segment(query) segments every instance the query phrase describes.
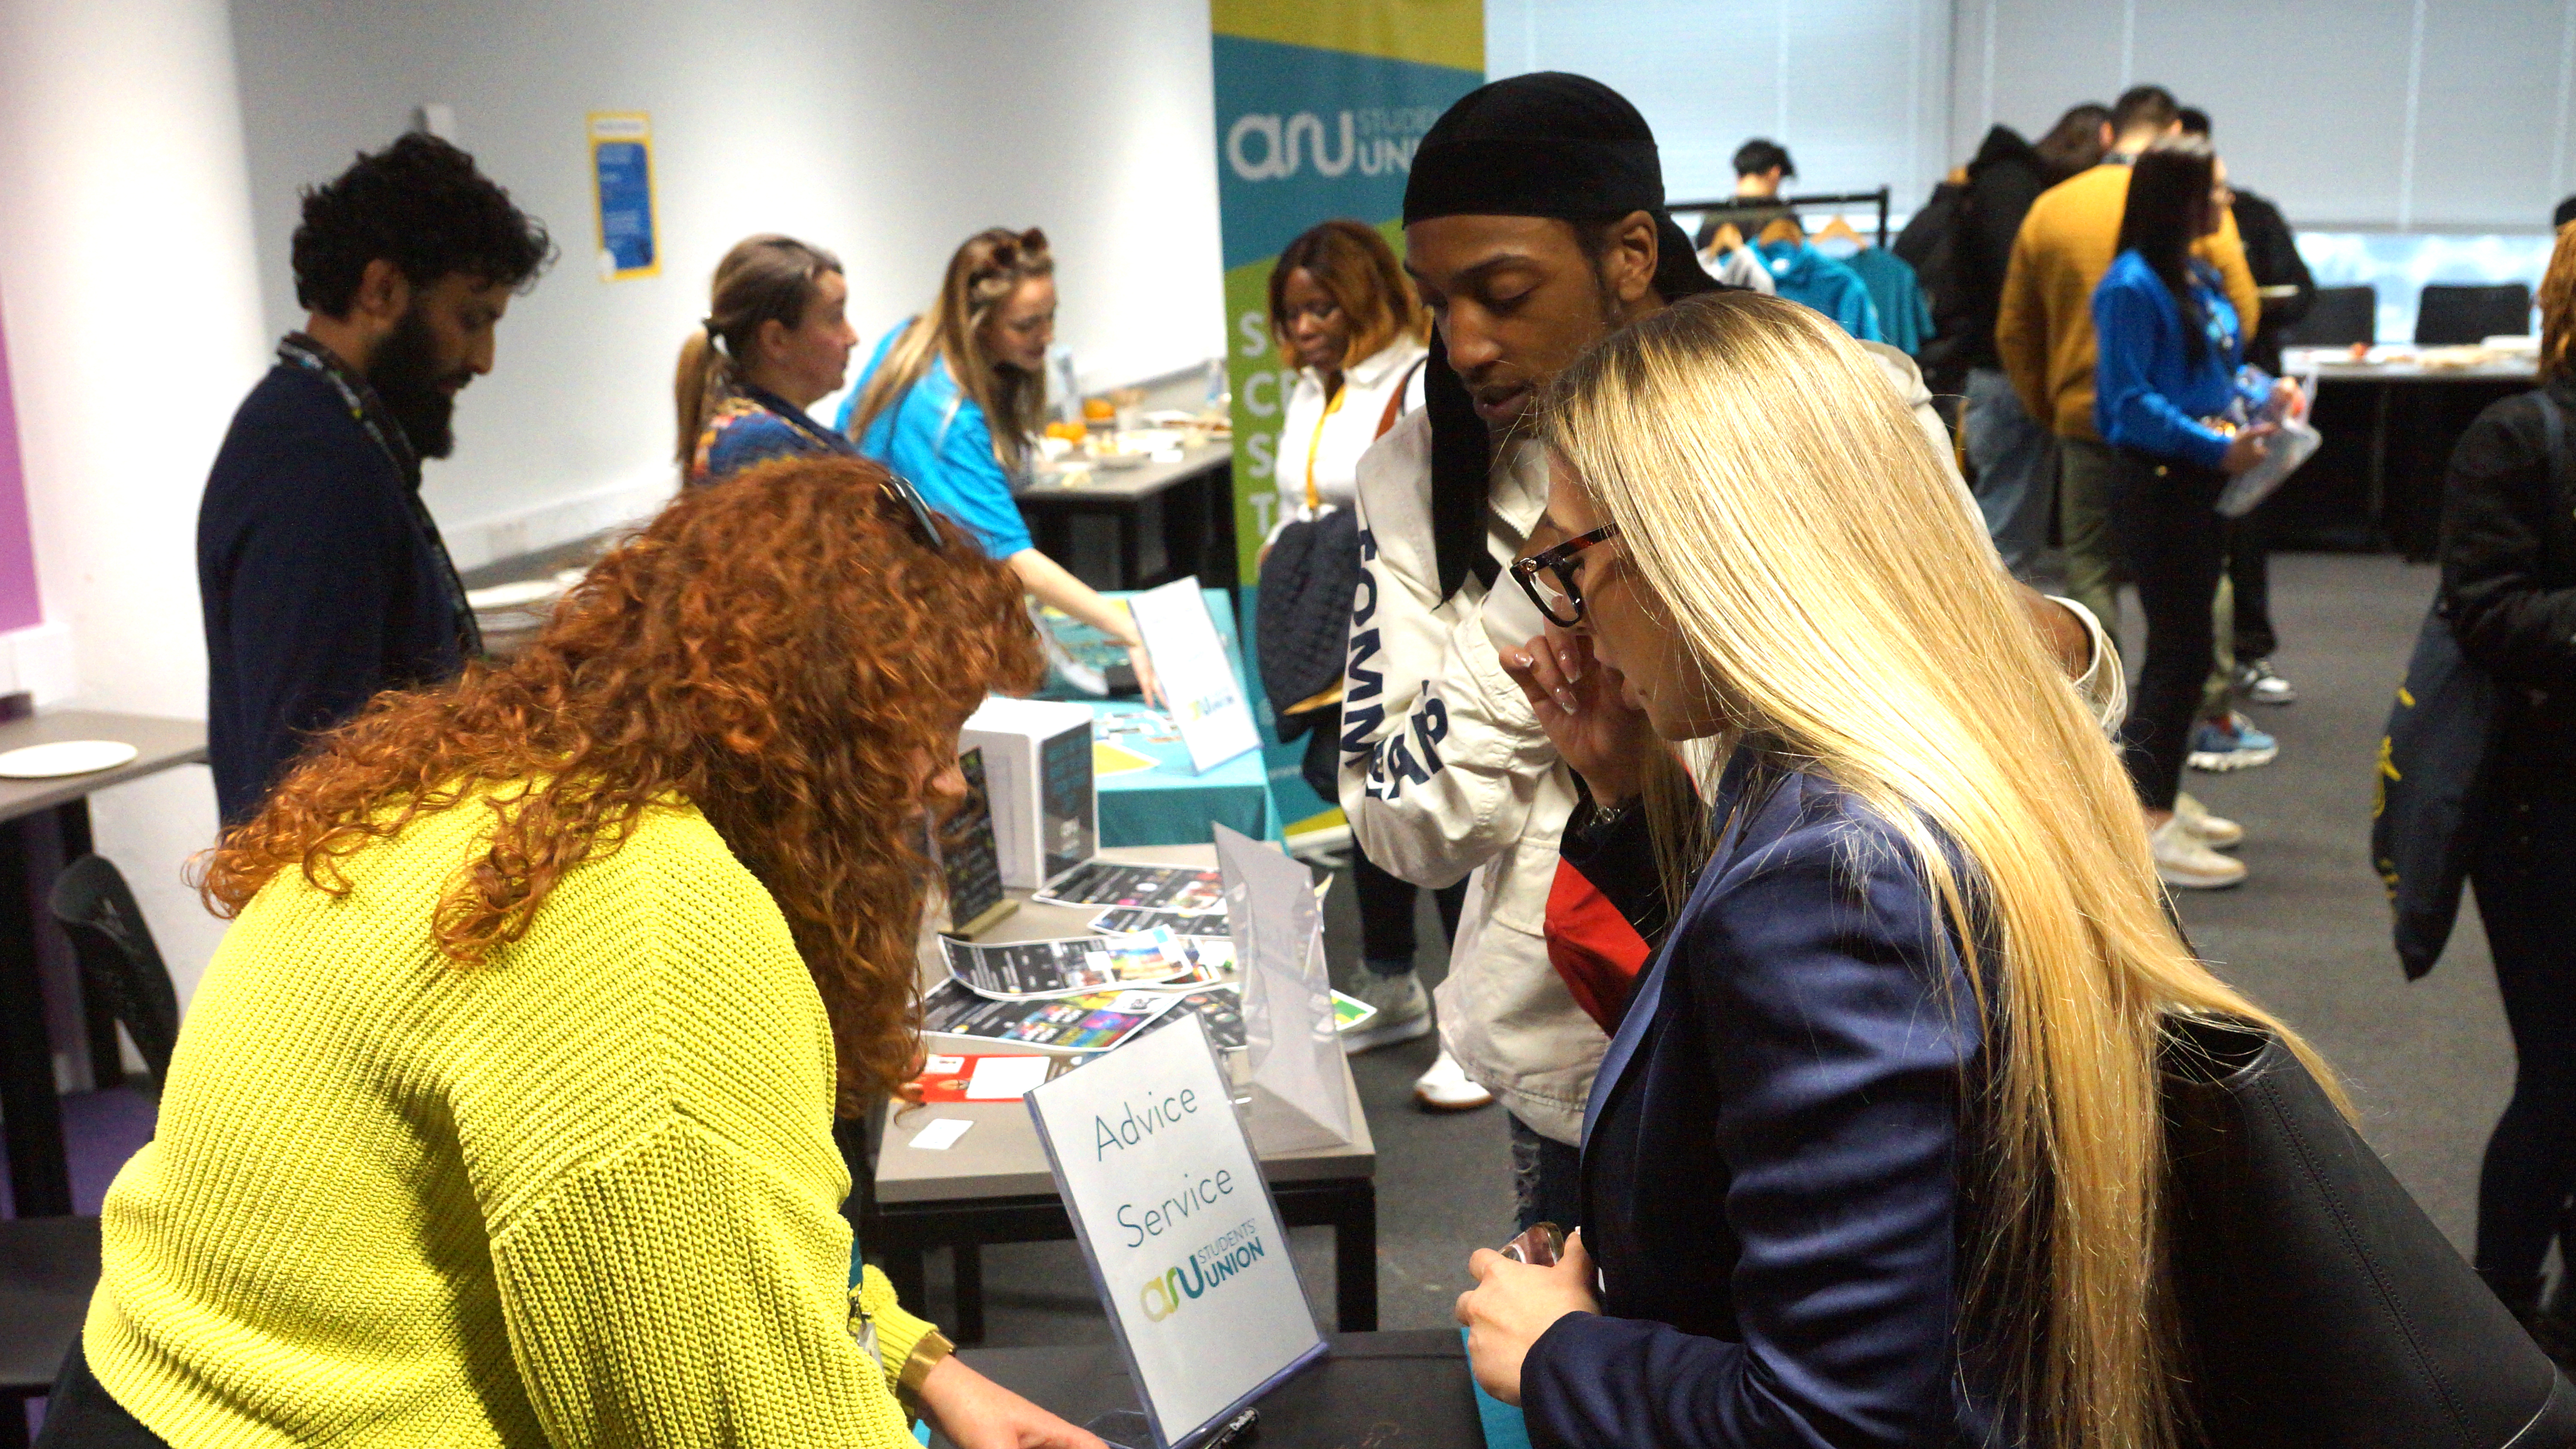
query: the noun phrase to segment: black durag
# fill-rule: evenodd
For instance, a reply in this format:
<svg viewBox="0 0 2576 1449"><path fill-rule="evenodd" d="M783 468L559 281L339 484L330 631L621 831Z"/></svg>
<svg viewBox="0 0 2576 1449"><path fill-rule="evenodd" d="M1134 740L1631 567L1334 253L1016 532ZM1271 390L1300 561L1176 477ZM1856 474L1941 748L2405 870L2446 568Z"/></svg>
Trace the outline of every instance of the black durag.
<svg viewBox="0 0 2576 1449"><path fill-rule="evenodd" d="M1653 288L1666 302L1721 287L1700 265L1688 238L1666 213L1658 150L1646 121L1629 101L1596 80L1565 73L1540 71L1490 83L1461 98L1424 134L1411 164L1402 217L1406 224L1451 215L1533 216L1598 225L1643 209L1658 221L1659 253ZM1484 541L1491 455L1488 433L1435 328L1425 373L1425 406L1431 429L1432 515L1441 597L1451 597L1471 572L1489 589L1500 571Z"/></svg>

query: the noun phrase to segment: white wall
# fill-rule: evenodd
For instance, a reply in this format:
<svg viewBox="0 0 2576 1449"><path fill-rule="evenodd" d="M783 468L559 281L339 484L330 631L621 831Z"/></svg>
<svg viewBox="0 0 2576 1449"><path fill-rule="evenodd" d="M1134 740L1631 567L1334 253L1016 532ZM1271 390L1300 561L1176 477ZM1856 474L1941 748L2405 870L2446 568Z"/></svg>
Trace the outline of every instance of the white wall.
<svg viewBox="0 0 2576 1449"><path fill-rule="evenodd" d="M1757 134L1787 145L1799 170L1791 194L1859 191L1892 185L1896 210L1909 212L1948 166L1951 0L1486 0L1487 70L1494 79L1537 70L1567 70L1600 79L1635 103L1656 132L1669 199L1708 199L1733 193L1732 153Z"/></svg>
<svg viewBox="0 0 2576 1449"><path fill-rule="evenodd" d="M2570 140L2571 63L2576 63L2576 0L2125 0L1955 0L1952 151L1964 157L1993 120L2035 136L2069 105L2087 99L2108 103L2127 85L2153 81L2210 112L2233 178L2278 202L2294 225L2311 230L2404 230L2461 233L2544 230L2555 200L2576 185L2576 152Z"/></svg>
<svg viewBox="0 0 2576 1449"><path fill-rule="evenodd" d="M386 4L379 0L233 0L260 283L269 331L298 324L287 260L298 191L404 130L422 101L453 105L459 141L563 242L565 260L501 324L498 367L460 399L455 457L429 467L426 494L464 565L578 534L639 511L671 486L671 367L681 337L705 311L707 276L726 247L752 231L781 230L838 251L848 269L863 351L928 300L951 250L986 224L1046 227L1060 264L1061 330L1092 386L1196 365L1222 348L1209 22L1205 0L785 1L754 7L669 0ZM599 281L583 122L590 109L651 113L663 275L620 283Z"/></svg>
<svg viewBox="0 0 2576 1449"><path fill-rule="evenodd" d="M0 285L45 618L70 633L70 698L39 701L202 718L206 672L194 576L193 520L205 473L234 405L264 366L230 37L223 0L0 0ZM128 875L185 995L221 930L179 881L183 859L214 838L212 785L200 766L106 791L93 799L97 843Z"/></svg>

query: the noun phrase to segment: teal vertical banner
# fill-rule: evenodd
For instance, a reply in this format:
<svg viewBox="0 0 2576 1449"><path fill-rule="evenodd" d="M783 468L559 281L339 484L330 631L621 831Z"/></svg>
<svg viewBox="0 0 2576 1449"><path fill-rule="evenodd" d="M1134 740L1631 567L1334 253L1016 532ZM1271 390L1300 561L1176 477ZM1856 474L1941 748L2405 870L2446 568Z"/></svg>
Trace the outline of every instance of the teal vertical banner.
<svg viewBox="0 0 2576 1449"><path fill-rule="evenodd" d="M1483 0L1212 0L1217 157L1234 451L1234 499L1238 578L1253 583L1261 544L1277 521L1274 462L1282 412L1294 374L1270 339L1268 289L1276 257L1295 236L1324 221L1343 217L1385 230L1401 255L1400 215L1410 163L1421 136L1450 104L1483 82ZM1290 827L1335 810L1304 783L1297 768L1302 746L1279 744L1257 678L1250 681L1275 801ZM1257 600L1247 597L1243 617L1248 635L1257 616ZM1246 662L1258 656L1247 639Z"/></svg>

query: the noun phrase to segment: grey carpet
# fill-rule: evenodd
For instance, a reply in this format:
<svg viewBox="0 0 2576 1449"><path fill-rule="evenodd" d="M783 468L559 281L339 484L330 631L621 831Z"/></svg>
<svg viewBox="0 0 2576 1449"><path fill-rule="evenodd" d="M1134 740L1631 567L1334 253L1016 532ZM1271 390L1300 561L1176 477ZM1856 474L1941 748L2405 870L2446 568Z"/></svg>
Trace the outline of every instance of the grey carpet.
<svg viewBox="0 0 2576 1449"><path fill-rule="evenodd" d="M2227 776L2193 774L2187 788L2248 828L2249 883L2231 892L2186 895L2181 910L2195 944L2232 980L2307 1032L2344 1075L2361 1106L2369 1139L2463 1252L2470 1246L2479 1153L2509 1087L2512 1059L2474 910L2466 911L2448 957L2427 981L2405 984L2388 944L2386 904L2366 858L2376 741L2433 585L2433 571L2386 557L2287 555L2273 561L2279 667L2302 691L2296 705L2248 711L2282 742L2275 764ZM1378 1146L1382 1324L1389 1329L1446 1325L1468 1252L1508 1235L1510 1211L1505 1127L1499 1109L1436 1118L1410 1106L1409 1083L1435 1053L1428 1040L1367 1055L1353 1062ZM1095 1341L1107 1332L1072 1244L1038 1244L988 1250L985 1265L992 1344ZM1299 1229L1295 1254L1321 1321L1331 1318L1329 1234ZM1337 976L1356 969L1356 924L1346 880L1330 901L1327 942ZM1423 968L1435 982L1446 968L1426 899ZM933 1260L931 1313L948 1312L946 1264Z"/></svg>

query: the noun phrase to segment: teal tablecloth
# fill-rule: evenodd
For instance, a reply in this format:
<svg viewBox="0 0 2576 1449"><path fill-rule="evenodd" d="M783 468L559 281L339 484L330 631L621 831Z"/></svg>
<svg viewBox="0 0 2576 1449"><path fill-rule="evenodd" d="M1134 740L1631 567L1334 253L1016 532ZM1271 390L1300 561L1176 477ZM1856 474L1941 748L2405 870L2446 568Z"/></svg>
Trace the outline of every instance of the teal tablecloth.
<svg viewBox="0 0 2576 1449"><path fill-rule="evenodd" d="M1192 771L1186 749L1164 717L1160 733L1171 737L1160 742L1138 733L1107 734L1101 726L1110 719L1147 711L1140 699L1084 700L1095 713L1095 742L1115 744L1159 761L1155 769L1098 778L1096 786L1101 847L1208 843L1216 821L1258 839L1279 839L1280 821L1271 801L1268 774L1261 751L1256 748L1201 774ZM1247 679L1229 591L1206 589L1203 594L1239 686ZM1103 597L1122 600L1127 594L1113 591ZM1080 698L1055 691L1054 698Z"/></svg>

